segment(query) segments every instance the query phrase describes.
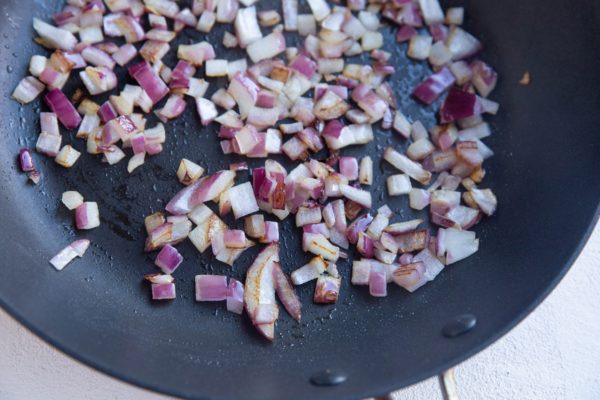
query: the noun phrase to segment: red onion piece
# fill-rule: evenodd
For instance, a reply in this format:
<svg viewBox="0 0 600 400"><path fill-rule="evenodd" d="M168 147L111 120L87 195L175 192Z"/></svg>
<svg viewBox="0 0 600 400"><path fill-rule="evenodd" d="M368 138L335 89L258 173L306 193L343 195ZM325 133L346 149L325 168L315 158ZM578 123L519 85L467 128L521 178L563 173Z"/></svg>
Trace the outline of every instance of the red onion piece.
<svg viewBox="0 0 600 400"><path fill-rule="evenodd" d="M77 229L87 230L95 228L100 225L98 206L96 202L85 202L75 209L75 217L76 225Z"/></svg>
<svg viewBox="0 0 600 400"><path fill-rule="evenodd" d="M427 280L431 281L443 270L444 266L435 255L431 253L430 249L425 249L413 257L413 263L421 262L425 265L426 269L424 275L427 279Z"/></svg>
<svg viewBox="0 0 600 400"><path fill-rule="evenodd" d="M313 302L320 304L331 304L336 302L339 295L341 283L341 278L323 274L318 277L313 298Z"/></svg>
<svg viewBox="0 0 600 400"><path fill-rule="evenodd" d="M144 39L145 33L142 27L136 19L131 16L127 15L122 15L113 21L114 25L118 28L124 37L127 43L135 43L140 41Z"/></svg>
<svg viewBox="0 0 600 400"><path fill-rule="evenodd" d="M171 283L175 280L174 279L171 275L167 275L157 273L153 274L148 274L144 276L144 279L150 282L156 284L160 284Z"/></svg>
<svg viewBox="0 0 600 400"><path fill-rule="evenodd" d="M259 210L250 181L246 183L232 187L229 192L232 208L235 218L238 219L255 212Z"/></svg>
<svg viewBox="0 0 600 400"><path fill-rule="evenodd" d="M29 76L22 79L17 86L12 94L13 98L22 104L27 104L34 100L42 93L45 88L44 84L39 81L39 80L32 76Z"/></svg>
<svg viewBox="0 0 600 400"><path fill-rule="evenodd" d="M33 27L40 37L44 39L44 43L54 48L70 51L73 50L77 42L76 38L70 31L55 27L36 18L33 18Z"/></svg>
<svg viewBox="0 0 600 400"><path fill-rule="evenodd" d="M158 254L155 260L155 264L166 274L172 274L179 266L183 261L183 256L178 252L176 248L168 244L164 246Z"/></svg>
<svg viewBox="0 0 600 400"><path fill-rule="evenodd" d="M326 264L322 257L318 256L313 258L310 262L294 271L291 275L292 282L296 285L300 285L312 280L317 279L321 274L325 272L326 268Z"/></svg>
<svg viewBox="0 0 600 400"><path fill-rule="evenodd" d="M168 94L168 88L164 82L156 73L146 61L144 61L128 68L129 73L138 83L147 94L154 104L158 102Z"/></svg>
<svg viewBox="0 0 600 400"><path fill-rule="evenodd" d="M259 308L263 305L275 305L275 284L273 271L274 263L279 261L279 246L276 244L271 244L264 249L258 254L253 263L248 269L246 277L244 295L244 303L248 314L259 332L269 340L273 340L274 336L274 324L260 324L256 321L255 316Z"/></svg>
<svg viewBox="0 0 600 400"><path fill-rule="evenodd" d="M223 234L223 239L225 247L230 248L246 248L246 237L244 231L240 230L226 230Z"/></svg>
<svg viewBox="0 0 600 400"><path fill-rule="evenodd" d="M152 300L165 300L176 299L175 283L171 283L155 284L151 284Z"/></svg>
<svg viewBox="0 0 600 400"><path fill-rule="evenodd" d="M30 150L26 148L22 148L19 152L19 159L21 171L26 172L34 171L35 169L31 152Z"/></svg>
<svg viewBox="0 0 600 400"><path fill-rule="evenodd" d="M497 206L497 201L496 197L493 192L489 189L481 189L473 188L470 190L470 194L473 200L477 205L482 212L489 216L493 215L495 213Z"/></svg>
<svg viewBox="0 0 600 400"><path fill-rule="evenodd" d="M226 298L227 310L234 313L238 314L242 314L244 306L243 298L244 296L244 286L240 281L230 278Z"/></svg>
<svg viewBox="0 0 600 400"><path fill-rule="evenodd" d="M57 116L61 123L68 129L74 129L81 123L81 117L73 105L60 89L53 89L45 95L45 101L50 108Z"/></svg>
<svg viewBox="0 0 600 400"><path fill-rule="evenodd" d="M470 57L480 51L482 47L480 42L470 34L461 28L456 26L452 26L449 31L448 36L445 43L452 54L452 60L459 60Z"/></svg>
<svg viewBox="0 0 600 400"><path fill-rule="evenodd" d="M284 29L287 31L296 31L298 28L298 0L282 0L282 8L284 24Z"/></svg>
<svg viewBox="0 0 600 400"><path fill-rule="evenodd" d="M112 57L116 63L123 67L124 66L134 59L137 54L137 50L134 45L128 43L120 47L116 52L112 54Z"/></svg>
<svg viewBox="0 0 600 400"><path fill-rule="evenodd" d="M416 87L412 94L417 98L426 104L430 104L438 98L443 93L451 87L455 82L455 78L448 68L444 68L433 74L423 81L420 85Z"/></svg>
<svg viewBox="0 0 600 400"><path fill-rule="evenodd" d="M362 232L358 232L358 239L356 244L358 252L362 255L367 258L372 258L374 255L374 243L372 238Z"/></svg>
<svg viewBox="0 0 600 400"><path fill-rule="evenodd" d="M272 58L283 52L286 48L285 38L281 32L274 31L274 32L249 44L246 50L251 60L255 63L267 59Z"/></svg>
<svg viewBox="0 0 600 400"><path fill-rule="evenodd" d="M481 96L486 97L492 92L496 85L498 76L496 72L492 67L485 63L479 60L475 60L470 66L473 75L472 76L471 81Z"/></svg>
<svg viewBox="0 0 600 400"><path fill-rule="evenodd" d="M369 275L369 291L371 296L378 297L383 297L387 296L387 281L385 268L382 264L375 262L371 263L371 267Z"/></svg>
<svg viewBox="0 0 600 400"><path fill-rule="evenodd" d="M260 239L260 243L268 243L279 242L279 226L277 222L271 221L265 221L264 226L265 233Z"/></svg>
<svg viewBox="0 0 600 400"><path fill-rule="evenodd" d="M446 123L478 115L483 112L482 106L478 100L476 95L456 88L452 88L441 107L440 112L440 119L442 123Z"/></svg>
<svg viewBox="0 0 600 400"><path fill-rule="evenodd" d="M93 65L107 67L113 69L115 65L115 62L111 56L105 52L93 46L89 46L80 53L84 60Z"/></svg>
<svg viewBox="0 0 600 400"><path fill-rule="evenodd" d="M400 252L405 253L413 252L419 250L426 249L429 243L430 237L429 230L425 229L407 233L401 234L395 236L396 243L398 246Z"/></svg>
<svg viewBox="0 0 600 400"><path fill-rule="evenodd" d="M339 257L340 253L339 248L333 245L328 241L326 237L320 234L303 233L303 250L307 251L320 256L327 260L332 262L336 262Z"/></svg>
<svg viewBox="0 0 600 400"><path fill-rule="evenodd" d="M206 301L219 301L226 300L228 292L227 278L226 276L212 275L195 275L196 300L197 302Z"/></svg>
<svg viewBox="0 0 600 400"><path fill-rule="evenodd" d="M157 116L164 122L168 121L167 120L176 118L184 112L186 107L186 103L182 95L171 95L168 99L163 108L156 111Z"/></svg>
<svg viewBox="0 0 600 400"><path fill-rule="evenodd" d="M250 237L258 239L265 235L265 226L264 215L252 215L245 218L244 223L244 229L247 235Z"/></svg>
<svg viewBox="0 0 600 400"><path fill-rule="evenodd" d="M286 310L296 321L300 321L301 317L301 303L287 275L283 271L279 263L275 262L273 265L274 283L275 281L276 292L278 297L284 306Z"/></svg>
<svg viewBox="0 0 600 400"><path fill-rule="evenodd" d="M241 48L245 48L251 43L256 41L262 37L262 34L259 27L256 13L256 9L255 6L244 8L238 10L234 25L237 37Z"/></svg>
<svg viewBox="0 0 600 400"><path fill-rule="evenodd" d="M365 214L356 220L347 228L346 233L348 239L350 243L355 244L358 242L360 232L365 232L373 219L373 217L369 214Z"/></svg>
<svg viewBox="0 0 600 400"><path fill-rule="evenodd" d="M404 288L410 292L413 292L425 284L428 280L426 276L426 272L427 268L423 262L417 262L415 263L405 263L396 269L392 274L393 281L399 286Z"/></svg>
<svg viewBox="0 0 600 400"><path fill-rule="evenodd" d="M42 132L38 138L36 145L36 151L51 157L55 157L58 153L60 149L62 138L62 136L58 135L54 135Z"/></svg>
<svg viewBox="0 0 600 400"><path fill-rule="evenodd" d="M56 270L61 271L68 264L78 256L79 256L79 253L71 244L63 249L51 259L49 261L50 263Z"/></svg>

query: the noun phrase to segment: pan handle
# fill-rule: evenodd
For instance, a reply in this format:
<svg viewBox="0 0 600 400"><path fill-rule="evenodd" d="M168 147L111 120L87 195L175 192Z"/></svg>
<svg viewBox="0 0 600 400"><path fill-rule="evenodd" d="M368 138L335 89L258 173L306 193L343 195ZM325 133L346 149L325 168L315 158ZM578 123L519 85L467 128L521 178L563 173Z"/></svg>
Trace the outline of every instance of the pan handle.
<svg viewBox="0 0 600 400"><path fill-rule="evenodd" d="M443 374L438 375L438 379L443 399L446 400L459 400L454 375L454 369L450 368L442 373ZM392 395L390 394L376 397L374 400L393 400Z"/></svg>

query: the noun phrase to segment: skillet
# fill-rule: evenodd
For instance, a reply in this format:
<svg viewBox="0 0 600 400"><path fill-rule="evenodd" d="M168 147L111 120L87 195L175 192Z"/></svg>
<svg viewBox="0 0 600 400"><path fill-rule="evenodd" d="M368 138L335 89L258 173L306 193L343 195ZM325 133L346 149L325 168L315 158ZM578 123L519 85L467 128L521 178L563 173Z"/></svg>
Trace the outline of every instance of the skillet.
<svg viewBox="0 0 600 400"><path fill-rule="evenodd" d="M155 271L150 257L143 253L143 216L162 208L179 187L173 175L182 156L198 160L212 172L239 160L221 155L213 127L201 129L191 103L183 117L169 124L166 149L128 177L123 163L110 168L85 153L73 169L64 170L49 159L34 155L43 175L41 184L32 188L18 171L16 155L20 146L34 147L39 129L39 102L21 108L9 95L25 72L30 55L44 52L31 42L33 16L47 19L62 7L62 1L4 0L0 17L0 83L4 94L0 99L0 232L0 304L27 327L64 352L104 372L138 385L180 397L199 399L351 399L383 394L431 376L477 353L507 332L536 307L562 278L588 238L597 217L600 194L600 142L597 131L600 121L600 4L593 1L530 0L482 0L442 2L444 7L461 4L467 8L467 29L480 38L486 47L482 57L498 70L501 80L491 99L501 102L501 113L490 120L495 134L485 141L497 154L486 163L486 184L494 190L501 202L498 213L475 228L482 242L478 254L446 269L436 280L410 296L397 287L384 299L371 298L364 289L348 287L349 263L339 266L345 279L338 305L322 307L311 305L312 287L309 283L298 290L305 307L300 325L284 314L279 319L275 343L266 343L254 330L248 318L227 313L223 304L194 303L193 276L200 273L228 274L241 279L258 249L245 252L232 270L205 254L200 256L188 242L180 247L186 260L176 275L178 299L168 304L152 304L142 275ZM434 122L433 109L418 107L407 93L428 73L427 68L404 59L405 46L393 45L397 71L392 80L404 112L430 126ZM63 190L77 190L100 205L102 226L84 234L74 232L71 214L58 204ZM76 237L87 237L94 243L87 255L59 274L48 265L48 259ZM303 264L309 257L301 252L298 232L287 221L282 226L282 266L288 272ZM406 199L388 199L383 193L384 177L393 171L388 165L377 163L374 200L391 205L398 221L420 216L409 209ZM370 154L378 161L383 147L389 143L401 148L406 143L376 127L377 140L365 148L349 150L346 154ZM464 313L474 316L478 323L467 333L450 339L442 334L444 327ZM216 29L208 38L219 53L222 30ZM526 70L532 74L532 84L524 87L516 84ZM82 151L84 145L65 130L65 139ZM199 41L203 34L186 32L183 41ZM386 30L386 49L393 44L393 31Z"/></svg>

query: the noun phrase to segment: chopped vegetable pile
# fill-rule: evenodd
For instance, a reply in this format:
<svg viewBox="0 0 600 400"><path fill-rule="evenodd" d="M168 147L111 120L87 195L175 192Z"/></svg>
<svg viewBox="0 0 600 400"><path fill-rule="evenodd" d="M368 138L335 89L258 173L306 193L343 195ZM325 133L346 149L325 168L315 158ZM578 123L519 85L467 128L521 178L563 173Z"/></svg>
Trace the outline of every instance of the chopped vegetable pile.
<svg viewBox="0 0 600 400"><path fill-rule="evenodd" d="M347 0L344 5L308 0L309 13L300 13L298 0L281 0L281 11L256 7L255 0L193 0L189 6L170 0L69 0L63 10L53 16L53 25L34 18L35 41L52 52L30 58L29 73L13 91L13 98L26 105L42 94L49 111L40 114L41 131L35 149L65 168L73 168L82 154L70 144L63 145L59 124L85 142L87 151L113 166L128 157L127 171L131 173L164 149L168 122L183 114L191 98L198 114L200 134L210 136L215 129L223 153L265 159L261 166L250 169L246 162L231 163L229 170L206 172L211 166L185 158L173 169L183 188L169 200L164 211L147 215L145 252L157 251L155 263L162 273L147 275L154 301L176 298L174 274L184 260L175 246L188 238L200 253L210 249L216 259L231 266L246 249L259 244L266 244L247 271L245 283L221 275L196 275L196 301L226 301L228 311L240 314L245 309L259 332L272 341L279 312L276 296L293 319L301 319L301 303L293 287L315 280L314 303L335 303L340 295L341 280L350 276L347 259L356 251L351 270L352 285L369 287L370 296L385 297L391 281L411 293L432 280L447 266L476 253L480 243L471 227L496 211L497 199L490 189L480 186L486 174L482 163L494 153L481 141L492 133L483 115L497 113L500 105L488 98L499 78L493 68L477 57L483 45L462 27L465 11L457 6L443 11L438 0ZM433 72L411 90L414 99L425 106L441 103L438 114L439 125L429 127L401 113L391 81L399 78L380 29L385 24L394 26L397 42L408 42L406 56L418 62L427 61ZM380 158L398 171L386 179L388 196L408 196L410 207L418 211L429 207L430 223L440 226L436 231L422 227L423 220L395 221L394 211L386 205L376 205L370 191L379 155L345 156L342 149L372 142L380 130L393 130L409 143L405 152L389 145ZM293 217L302 234L302 249L314 257L304 266L281 266L279 255L279 220ZM85 201L77 191L66 191L61 200L75 214L76 228L83 231L99 226L101 204ZM182 30L200 31L191 37L202 38L217 24L232 24L221 40L225 48L244 48L247 57L233 60L217 52L209 41L201 40L172 45ZM90 240L82 239L72 243L49 261L58 271L86 251ZM20 168L36 184L41 178L29 148L19 151ZM79 76L83 85L70 100L61 89L72 76ZM244 224L243 230L229 227L221 218L229 214ZM289 170L268 155L283 154L295 165ZM209 97L205 94L219 76L228 82ZM303 37L300 48L285 44L291 33ZM162 60L167 53L177 51L176 65L166 65ZM369 54L370 63L349 62L347 57ZM118 82L116 69L127 69L128 82ZM147 128L147 114L152 113L162 122ZM239 181L236 172L250 170L251 181ZM94 96L111 92L108 100L98 105ZM218 213L205 204L211 202L218 204ZM291 278L283 271L294 268Z"/></svg>

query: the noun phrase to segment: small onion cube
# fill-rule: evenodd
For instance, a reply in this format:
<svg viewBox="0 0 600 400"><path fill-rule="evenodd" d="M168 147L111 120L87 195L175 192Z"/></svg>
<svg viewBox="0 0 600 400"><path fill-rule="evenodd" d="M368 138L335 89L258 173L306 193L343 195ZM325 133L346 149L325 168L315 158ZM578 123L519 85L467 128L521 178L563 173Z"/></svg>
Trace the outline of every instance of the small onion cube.
<svg viewBox="0 0 600 400"><path fill-rule="evenodd" d="M248 55L253 62L256 63L262 60L272 58L286 50L286 43L285 38L281 32L274 31L270 34L251 43L247 48Z"/></svg>
<svg viewBox="0 0 600 400"><path fill-rule="evenodd" d="M432 36L419 34L414 36L410 40L407 55L411 58L418 60L426 60L429 56L431 50L432 44Z"/></svg>
<svg viewBox="0 0 600 400"><path fill-rule="evenodd" d="M162 225L166 222L165 216L161 211L154 213L145 217L144 222L145 228L147 233L150 234L153 230Z"/></svg>
<svg viewBox="0 0 600 400"><path fill-rule="evenodd" d="M156 284L151 284L152 300L165 300L176 299L175 283L168 283Z"/></svg>
<svg viewBox="0 0 600 400"><path fill-rule="evenodd" d="M396 168L405 173L405 174L423 184L428 184L431 179L431 173L427 171L419 164L414 162L404 155L396 151L393 148L389 147L384 151L384 159L394 166Z"/></svg>
<svg viewBox="0 0 600 400"><path fill-rule="evenodd" d="M95 228L100 225L99 213L98 206L96 202L85 202L75 209L75 217L76 225L77 229L87 230Z"/></svg>
<svg viewBox="0 0 600 400"><path fill-rule="evenodd" d="M357 261L353 261L352 268L352 272L351 283L354 285L369 285L369 279L371 271L371 263L368 261L359 261L355 260Z"/></svg>
<svg viewBox="0 0 600 400"><path fill-rule="evenodd" d="M36 18L33 18L33 26L38 35L43 38L45 43L54 48L69 51L73 50L77 42L76 38L70 31L55 27Z"/></svg>
<svg viewBox="0 0 600 400"><path fill-rule="evenodd" d="M340 187L341 194L348 199L353 201L361 205L366 208L370 208L372 204L372 200L370 192L353 187L343 183Z"/></svg>
<svg viewBox="0 0 600 400"><path fill-rule="evenodd" d="M392 274L392 279L398 286L402 287L410 292L413 292L429 281L425 275L427 268L423 262L416 262L400 265Z"/></svg>
<svg viewBox="0 0 600 400"><path fill-rule="evenodd" d="M206 76L210 77L214 77L227 76L228 74L228 61L224 59L214 59L212 60L207 60L205 64L205 72Z"/></svg>
<svg viewBox="0 0 600 400"><path fill-rule="evenodd" d="M66 168L72 167L79 158L81 154L80 152L76 150L70 145L65 145L59 152L55 158L55 162L60 165Z"/></svg>
<svg viewBox="0 0 600 400"><path fill-rule="evenodd" d="M197 26L196 24L196 29L201 32L207 33L211 31L214 26L216 22L216 14L212 11L208 10L204 10L198 19Z"/></svg>
<svg viewBox="0 0 600 400"><path fill-rule="evenodd" d="M430 204L430 192L426 190L417 188L413 188L409 194L409 203L410 207L416 210L422 210Z"/></svg>
<svg viewBox="0 0 600 400"><path fill-rule="evenodd" d="M12 94L13 98L22 104L27 104L34 100L43 92L45 88L44 84L34 77L33 76L29 76L22 79L17 86Z"/></svg>
<svg viewBox="0 0 600 400"><path fill-rule="evenodd" d="M244 307L243 297L244 293L244 285L239 281L234 279L230 279L227 292L226 299L227 310L234 313L238 314L242 314Z"/></svg>
<svg viewBox="0 0 600 400"><path fill-rule="evenodd" d="M383 297L387 296L387 284L386 271L384 266L379 263L375 262L372 263L369 275L369 291L371 296L378 297Z"/></svg>
<svg viewBox="0 0 600 400"><path fill-rule="evenodd" d="M445 23L449 25L462 25L464 18L464 8L462 7L451 7L446 10L446 12Z"/></svg>
<svg viewBox="0 0 600 400"><path fill-rule="evenodd" d="M425 249L421 251L421 252L414 256L412 262L414 263L421 262L425 265L426 269L424 273L425 278L429 281L431 281L443 270L444 266L435 255L431 253L430 249Z"/></svg>
<svg viewBox="0 0 600 400"><path fill-rule="evenodd" d="M123 67L124 66L134 59L137 54L137 50L134 45L127 43L120 47L116 52L112 54L112 58L114 59L116 63Z"/></svg>
<svg viewBox="0 0 600 400"><path fill-rule="evenodd" d="M329 261L336 262L340 255L340 252L338 247L331 244L324 235L321 234L303 233L303 250L310 252L316 255L320 256Z"/></svg>
<svg viewBox="0 0 600 400"><path fill-rule="evenodd" d="M158 254L154 262L165 274L172 274L179 266L183 261L183 256L179 253L177 249L169 244L168 244L162 248Z"/></svg>
<svg viewBox="0 0 600 400"><path fill-rule="evenodd" d="M218 115L218 112L214 103L207 99L201 97L197 97L196 102L197 110L201 120L202 125L205 126L209 125Z"/></svg>
<svg viewBox="0 0 600 400"><path fill-rule="evenodd" d="M180 162L177 172L177 177L181 183L187 186L196 181L201 177L204 172L204 168L189 160L184 158Z"/></svg>
<svg viewBox="0 0 600 400"><path fill-rule="evenodd" d="M444 14L440 4L438 0L419 0L418 2L423 18L427 25L439 24L444 22Z"/></svg>
<svg viewBox="0 0 600 400"><path fill-rule="evenodd" d="M328 275L323 274L318 277L313 298L313 302L320 304L331 304L336 302L339 295L341 282L341 277L336 277Z"/></svg>
<svg viewBox="0 0 600 400"><path fill-rule="evenodd" d="M309 5L311 10L314 17L317 21L321 21L325 19L329 15L331 11L329 6L325 0L308 0Z"/></svg>
<svg viewBox="0 0 600 400"><path fill-rule="evenodd" d="M247 235L252 238L259 239L265 235L265 225L264 216L259 214L247 216L244 221L244 229Z"/></svg>
<svg viewBox="0 0 600 400"><path fill-rule="evenodd" d="M246 240L247 241L244 231L240 230L226 230L223 234L223 239L225 247L230 248L247 248Z"/></svg>
<svg viewBox="0 0 600 400"><path fill-rule="evenodd" d="M296 285L301 285L312 280L316 279L326 270L327 266L326 262L324 261L322 257L318 256L310 260L310 262L301 267L294 271L291 275L292 282Z"/></svg>
<svg viewBox="0 0 600 400"><path fill-rule="evenodd" d="M452 54L452 60L460 60L472 56L481 50L482 47L480 42L473 36L458 26L452 26L449 31L448 36L445 43Z"/></svg>
<svg viewBox="0 0 600 400"><path fill-rule="evenodd" d="M366 156L361 159L359 171L359 175L358 179L360 184L367 185L372 185L373 181L373 162L370 156Z"/></svg>
<svg viewBox="0 0 600 400"><path fill-rule="evenodd" d="M61 201L69 210L73 210L77 208L82 204L83 204L84 200L83 196L78 192L76 191L66 191L62 193Z"/></svg>
<svg viewBox="0 0 600 400"><path fill-rule="evenodd" d="M142 152L143 153L138 153L133 155L129 160L128 162L127 169L128 173L132 173L135 169L144 164L145 160L145 157L146 153Z"/></svg>
<svg viewBox="0 0 600 400"><path fill-rule="evenodd" d="M412 191L412 187L409 176L404 174L399 174L395 175L387 177L387 184L388 194L391 196L398 196L408 194Z"/></svg>
<svg viewBox="0 0 600 400"><path fill-rule="evenodd" d="M259 210L251 183L247 182L233 187L229 189L229 195L231 202L233 212L236 219L238 219L255 212Z"/></svg>
<svg viewBox="0 0 600 400"><path fill-rule="evenodd" d="M263 37L259 27L257 17L256 8L252 6L253 7L241 8L237 11L237 15L235 19L234 25L240 47L244 48Z"/></svg>
<svg viewBox="0 0 600 400"><path fill-rule="evenodd" d="M203 301L221 301L226 300L228 292L227 278L226 276L212 275L196 275L195 278L196 301L200 302Z"/></svg>
<svg viewBox="0 0 600 400"><path fill-rule="evenodd" d="M258 240L262 243L268 243L279 242L279 224L274 221L265 221L264 227L265 231L264 235Z"/></svg>
<svg viewBox="0 0 600 400"><path fill-rule="evenodd" d="M19 160L21 171L26 172L34 171L35 169L35 165L34 167L32 155L30 150L26 148L22 148L19 152Z"/></svg>
<svg viewBox="0 0 600 400"><path fill-rule="evenodd" d="M358 160L354 157L341 157L339 161L339 166L341 175L345 176L348 180L352 181L358 179Z"/></svg>
<svg viewBox="0 0 600 400"><path fill-rule="evenodd" d="M79 126L82 119L73 105L70 101L60 89L54 89L47 93L44 99L50 108L57 116L61 123L68 129L73 129Z"/></svg>
<svg viewBox="0 0 600 400"><path fill-rule="evenodd" d="M297 209L295 220L296 220L296 227L301 227L306 225L315 224L321 222L321 218L322 216L320 207L306 207L302 206Z"/></svg>

